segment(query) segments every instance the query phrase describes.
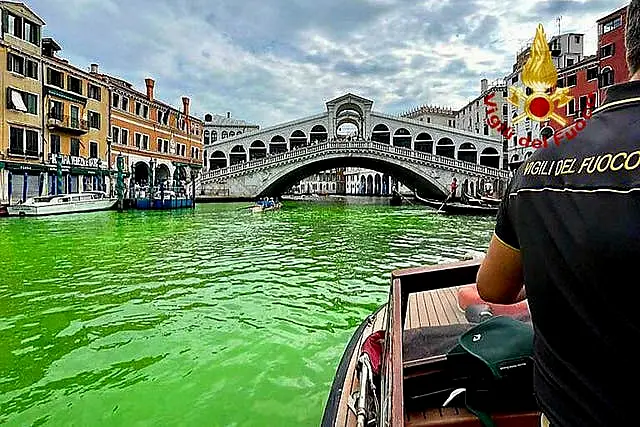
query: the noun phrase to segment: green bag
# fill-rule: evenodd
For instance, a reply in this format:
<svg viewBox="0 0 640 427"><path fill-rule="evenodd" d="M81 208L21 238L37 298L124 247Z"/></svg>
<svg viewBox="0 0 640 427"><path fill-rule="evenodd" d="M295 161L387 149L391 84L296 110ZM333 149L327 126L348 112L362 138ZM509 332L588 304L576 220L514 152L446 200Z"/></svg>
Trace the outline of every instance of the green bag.
<svg viewBox="0 0 640 427"><path fill-rule="evenodd" d="M532 371L533 367L533 329L531 325L508 317L496 316L488 319L471 328L460 336L457 344L447 355L448 359L466 372L465 403L468 409L478 417L484 426L491 427L495 426L488 412L497 411L505 412L537 409L533 389Z"/></svg>

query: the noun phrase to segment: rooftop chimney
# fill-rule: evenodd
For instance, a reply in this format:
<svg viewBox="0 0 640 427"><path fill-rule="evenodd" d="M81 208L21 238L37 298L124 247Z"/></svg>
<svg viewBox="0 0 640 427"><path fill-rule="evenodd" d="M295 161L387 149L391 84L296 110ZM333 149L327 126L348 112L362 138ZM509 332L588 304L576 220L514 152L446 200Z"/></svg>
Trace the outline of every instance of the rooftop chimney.
<svg viewBox="0 0 640 427"><path fill-rule="evenodd" d="M190 99L187 97L182 97L183 107L183 114L187 117L189 117L189 107Z"/></svg>
<svg viewBox="0 0 640 427"><path fill-rule="evenodd" d="M153 79L151 78L146 78L145 80L147 97L149 101L153 101L154 91L154 87L155 83Z"/></svg>
<svg viewBox="0 0 640 427"><path fill-rule="evenodd" d="M481 94L488 90L488 80L486 79L482 79L481 82Z"/></svg>
<svg viewBox="0 0 640 427"><path fill-rule="evenodd" d="M229 112L227 112L227 118L230 118L231 117L231 113Z"/></svg>
<svg viewBox="0 0 640 427"><path fill-rule="evenodd" d="M94 63L93 63L91 64L90 65L90 69L92 74L97 74L99 70L99 68L98 64Z"/></svg>

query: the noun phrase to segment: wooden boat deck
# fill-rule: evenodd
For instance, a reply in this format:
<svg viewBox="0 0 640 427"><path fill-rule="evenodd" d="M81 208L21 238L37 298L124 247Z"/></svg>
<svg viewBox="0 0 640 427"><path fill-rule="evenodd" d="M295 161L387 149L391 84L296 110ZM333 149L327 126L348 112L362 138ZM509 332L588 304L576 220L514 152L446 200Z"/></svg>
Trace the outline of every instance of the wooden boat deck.
<svg viewBox="0 0 640 427"><path fill-rule="evenodd" d="M407 314L404 329L409 329L433 326L468 323L462 311L458 308L456 294L458 287L410 294ZM348 407L349 396L359 388L359 382L356 375L356 366L359 353L357 350L350 360L347 379L341 395L339 408L335 426L346 427L354 427L358 424L355 414ZM443 408L408 415L406 421L414 425L436 425L445 421L449 413L458 417L461 412L469 412L465 409L449 408ZM356 348L359 349L364 339L372 333L382 329L386 329L386 323L387 309L378 312L366 327L364 332L360 338ZM469 413L469 419L478 421L476 417ZM428 422L425 424L418 424L424 421Z"/></svg>
<svg viewBox="0 0 640 427"><path fill-rule="evenodd" d="M457 324L467 324L468 322L457 304L457 292L460 287L448 288L409 294L407 314L404 330L433 326L443 326ZM481 427L480 420L465 408L456 408L449 407L428 409L406 413L404 419L404 426L420 427L439 426ZM356 373L356 367L359 351L355 351L350 361L347 378L341 393L339 408L335 423L335 427L357 427L357 416L348 407L349 398L359 387L359 383ZM386 329L387 319L386 306L372 316L357 344L356 349L359 350L365 338L372 333L382 329ZM495 414L493 419L498 427L502 425L513 425L512 416ZM520 425L527 426L539 425L539 414L530 412L527 416L526 423ZM522 422L522 413L518 419Z"/></svg>

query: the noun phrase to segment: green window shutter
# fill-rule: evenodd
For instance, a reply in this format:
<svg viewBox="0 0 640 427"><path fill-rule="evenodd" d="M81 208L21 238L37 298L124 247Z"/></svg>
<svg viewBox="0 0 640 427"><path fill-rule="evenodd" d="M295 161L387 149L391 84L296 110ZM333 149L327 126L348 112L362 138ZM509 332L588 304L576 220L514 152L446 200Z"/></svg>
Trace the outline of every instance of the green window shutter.
<svg viewBox="0 0 640 427"><path fill-rule="evenodd" d="M2 10L2 32L4 33L8 32L8 14L6 10Z"/></svg>

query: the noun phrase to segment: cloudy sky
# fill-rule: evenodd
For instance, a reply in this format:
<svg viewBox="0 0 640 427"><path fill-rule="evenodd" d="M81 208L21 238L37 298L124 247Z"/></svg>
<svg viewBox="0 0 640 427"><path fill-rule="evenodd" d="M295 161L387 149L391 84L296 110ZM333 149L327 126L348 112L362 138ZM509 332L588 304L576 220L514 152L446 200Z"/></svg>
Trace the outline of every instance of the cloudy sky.
<svg viewBox="0 0 640 427"><path fill-rule="evenodd" d="M597 33L595 20L629 3L615 0L500 0L85 0L25 0L46 22L45 35L54 37L63 48L62 55L76 65L87 68L91 62L99 63L102 71L125 78L143 91L145 76L156 78L156 97L178 106L182 95L191 96L193 113L201 117L206 112L222 114L230 110L233 116L266 126L322 112L326 100L350 92L372 99L375 110L395 114L422 104L436 104L458 108L477 95L481 78L496 79L508 74L518 50L533 39L537 23L543 24L549 37L558 31L556 17L561 16L561 30L586 34L585 54L595 53Z"/></svg>

